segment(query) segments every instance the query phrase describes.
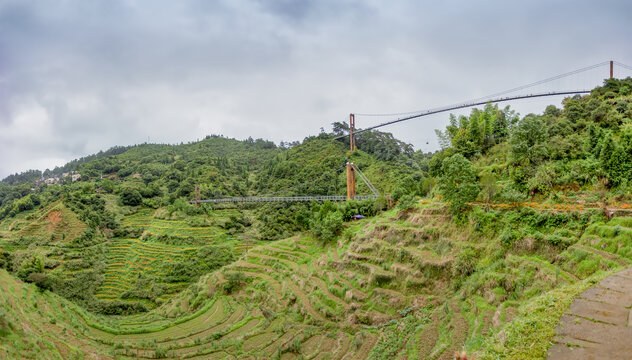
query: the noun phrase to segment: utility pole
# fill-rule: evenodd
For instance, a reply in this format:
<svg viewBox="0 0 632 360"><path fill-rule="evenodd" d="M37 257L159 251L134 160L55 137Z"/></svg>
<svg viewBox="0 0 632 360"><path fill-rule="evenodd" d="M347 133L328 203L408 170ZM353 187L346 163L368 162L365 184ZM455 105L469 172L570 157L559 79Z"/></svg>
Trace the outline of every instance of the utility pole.
<svg viewBox="0 0 632 360"><path fill-rule="evenodd" d="M354 164L352 163L347 162L346 166L347 176L347 200L350 200L356 197L355 175Z"/></svg>
<svg viewBox="0 0 632 360"><path fill-rule="evenodd" d="M613 79L613 62L611 59L610 64L610 79Z"/></svg>
<svg viewBox="0 0 632 360"><path fill-rule="evenodd" d="M355 151L356 147L354 134L355 124L355 118L354 114L350 114L349 130L350 138L350 148L351 152Z"/></svg>

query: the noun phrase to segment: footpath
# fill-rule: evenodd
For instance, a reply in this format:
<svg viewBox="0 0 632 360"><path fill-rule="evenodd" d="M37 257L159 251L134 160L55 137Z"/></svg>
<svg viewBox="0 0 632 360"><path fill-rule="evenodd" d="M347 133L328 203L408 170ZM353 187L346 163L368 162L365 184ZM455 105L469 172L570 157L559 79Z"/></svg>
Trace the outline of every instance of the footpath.
<svg viewBox="0 0 632 360"><path fill-rule="evenodd" d="M555 344L549 349L547 360L584 359L588 360L605 359L632 359L632 322L631 315L632 299L632 268L628 268L604 279L579 295L571 305L569 309L562 317L556 329L556 335L553 340Z"/></svg>

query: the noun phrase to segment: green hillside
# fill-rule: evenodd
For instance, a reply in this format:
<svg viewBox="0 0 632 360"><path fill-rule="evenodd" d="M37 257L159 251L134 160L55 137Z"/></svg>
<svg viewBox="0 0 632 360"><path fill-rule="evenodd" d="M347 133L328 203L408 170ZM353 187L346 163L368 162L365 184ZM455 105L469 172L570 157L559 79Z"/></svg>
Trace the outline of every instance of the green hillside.
<svg viewBox="0 0 632 360"><path fill-rule="evenodd" d="M61 168L13 175L0 182L0 358L130 358L449 359L462 349L482 359L544 359L558 320L576 295L602 277L632 264L632 79L609 80L586 96L567 98L562 109L549 105L541 115L522 115L490 105L467 116L451 117L446 130L438 132L443 149L433 154L420 153L386 133L370 131L358 137L358 150L351 153L346 142L333 140L346 126L335 122L333 131L281 146L262 140L235 140L212 135L198 142L178 145L147 144L110 150L74 161ZM346 195L345 163L353 161L383 194L389 194L394 206L386 198L338 203L189 204L197 184L203 198L249 196ZM40 185L37 178L59 176L67 171L81 174L79 181L61 177L58 184ZM358 194L370 194L368 187L358 181ZM355 213L367 216L363 221L350 220Z"/></svg>

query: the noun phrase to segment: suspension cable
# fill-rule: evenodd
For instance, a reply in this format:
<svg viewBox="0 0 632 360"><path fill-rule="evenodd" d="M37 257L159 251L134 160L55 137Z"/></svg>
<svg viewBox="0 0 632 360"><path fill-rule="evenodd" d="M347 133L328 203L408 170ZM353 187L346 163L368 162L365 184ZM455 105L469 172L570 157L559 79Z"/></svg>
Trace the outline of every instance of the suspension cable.
<svg viewBox="0 0 632 360"><path fill-rule="evenodd" d="M420 114L417 114L397 119L359 130L354 131L354 135L356 135L381 127L417 118L443 112L475 106L521 99L534 98L552 96L569 95L586 93L590 93L590 90L578 90L576 91L572 91L556 92L536 94L525 95L501 98L469 103L463 103L459 105L452 106L436 109L438 110L429 110ZM346 134L332 138L335 140L343 139L350 135Z"/></svg>
<svg viewBox="0 0 632 360"><path fill-rule="evenodd" d="M632 70L632 66L627 65L619 62L618 61L614 61L614 65L615 64L624 68L628 70Z"/></svg>
<svg viewBox="0 0 632 360"><path fill-rule="evenodd" d="M500 96L506 94L549 82L573 75L593 69L610 63L606 61L575 70L535 82L492 94L483 97L472 99L465 102L476 102L487 99ZM439 108L434 108L432 109L422 110L399 113L385 113L379 114L380 113L373 114L367 113L353 114L357 116L378 117L398 116L402 116L422 113L425 112L437 110ZM464 102L450 105L449 107L456 106ZM620 66L627 67L625 65L618 63Z"/></svg>

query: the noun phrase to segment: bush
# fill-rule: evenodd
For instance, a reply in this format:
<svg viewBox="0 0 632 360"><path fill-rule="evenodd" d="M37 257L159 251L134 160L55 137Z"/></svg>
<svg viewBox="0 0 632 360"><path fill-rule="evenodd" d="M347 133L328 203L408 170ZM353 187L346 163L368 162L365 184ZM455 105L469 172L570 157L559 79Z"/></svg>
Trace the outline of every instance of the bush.
<svg viewBox="0 0 632 360"><path fill-rule="evenodd" d="M528 196L519 190L515 185L511 184L512 185L505 186L500 193L500 197L503 202L508 203L514 203L523 202L527 200Z"/></svg>
<svg viewBox="0 0 632 360"><path fill-rule="evenodd" d="M54 285L53 279L44 273L32 273L28 276L27 281L33 283L39 288L42 290L53 290L53 283Z"/></svg>
<svg viewBox="0 0 632 360"><path fill-rule="evenodd" d="M497 221L499 216L498 212L494 211L495 210L485 211L479 207L475 207L469 215L469 219L470 223L474 225L474 230L481 232L485 230L492 229L497 225Z"/></svg>
<svg viewBox="0 0 632 360"><path fill-rule="evenodd" d="M29 276L34 273L44 273L44 261L42 256L38 254L33 254L32 256L23 260L20 265L17 271L17 277L24 281L29 281Z"/></svg>
<svg viewBox="0 0 632 360"><path fill-rule="evenodd" d="M406 210L414 208L417 202L415 200L414 196L409 194L401 197L397 205L397 208L401 210Z"/></svg>
<svg viewBox="0 0 632 360"><path fill-rule="evenodd" d="M554 234L547 236L546 239L550 244L556 246L561 244L564 242L564 238L561 236Z"/></svg>
<svg viewBox="0 0 632 360"><path fill-rule="evenodd" d="M343 224L343 219L342 214L337 211L333 211L325 215L324 218L319 218L315 219L312 223L312 232L323 240L326 241L330 241L334 239L340 232L342 228Z"/></svg>
<svg viewBox="0 0 632 360"><path fill-rule="evenodd" d="M11 254L8 252L0 250L0 269L10 269L12 262L11 258Z"/></svg>
<svg viewBox="0 0 632 360"><path fill-rule="evenodd" d="M243 273L239 272L234 272L226 274L226 281L223 286L223 289L226 294L230 294L232 293L240 287L242 283L246 282L246 277Z"/></svg>
<svg viewBox="0 0 632 360"><path fill-rule="evenodd" d="M2 308L0 308L0 338L5 337L11 333L12 327L11 323L7 320L6 310Z"/></svg>
<svg viewBox="0 0 632 360"><path fill-rule="evenodd" d="M143 199L139 191L128 187L124 187L119 194L122 205L137 206L142 204Z"/></svg>
<svg viewBox="0 0 632 360"><path fill-rule="evenodd" d="M599 263L598 260L594 259L583 259L577 266L577 274L582 278L588 277L590 275L597 271L599 267Z"/></svg>
<svg viewBox="0 0 632 360"><path fill-rule="evenodd" d="M468 276L474 272L476 266L478 255L478 251L473 246L468 244L469 245L465 245L461 252L457 255L452 267L452 272L454 276L460 278L464 278Z"/></svg>
<svg viewBox="0 0 632 360"><path fill-rule="evenodd" d="M509 247L513 246L515 242L519 241L522 237L520 232L515 230L507 229L506 229L501 233L500 238L501 242L504 246Z"/></svg>
<svg viewBox="0 0 632 360"><path fill-rule="evenodd" d="M452 214L457 214L467 209L468 207L467 203L475 200L479 193L480 189L473 166L467 159L460 154L456 154L443 161L442 168L443 175L440 179L439 184L439 188L443 194L445 199L450 203L449 207Z"/></svg>
<svg viewBox="0 0 632 360"><path fill-rule="evenodd" d="M200 276L218 269L234 261L235 259L233 250L229 247L224 245L208 245L198 249L195 257L181 262L165 263L162 269L165 281L174 283L179 282L187 282L196 280Z"/></svg>

